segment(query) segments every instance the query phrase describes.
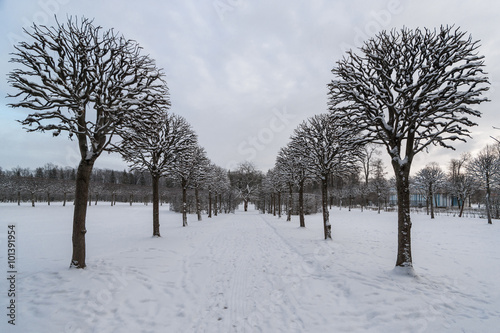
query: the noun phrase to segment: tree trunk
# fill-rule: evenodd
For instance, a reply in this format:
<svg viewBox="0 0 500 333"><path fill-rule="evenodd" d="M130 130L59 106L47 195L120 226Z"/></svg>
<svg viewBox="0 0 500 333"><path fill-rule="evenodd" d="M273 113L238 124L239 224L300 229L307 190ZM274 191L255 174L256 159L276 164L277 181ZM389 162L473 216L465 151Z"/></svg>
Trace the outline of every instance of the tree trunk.
<svg viewBox="0 0 500 333"><path fill-rule="evenodd" d="M187 220L187 185L185 180L184 179L181 181L182 187L182 213L183 227L185 227L188 225Z"/></svg>
<svg viewBox="0 0 500 333"><path fill-rule="evenodd" d="M67 198L67 194L68 193L64 192L63 197L63 206L67 205L66 204Z"/></svg>
<svg viewBox="0 0 500 333"><path fill-rule="evenodd" d="M323 223L324 225L324 239L332 239L331 232L331 225L329 221L328 200L328 180L327 175L323 175L321 180L322 200Z"/></svg>
<svg viewBox="0 0 500 333"><path fill-rule="evenodd" d="M491 193L489 179L488 177L486 180L486 208L487 214L488 224L492 224L491 213L491 208L490 201Z"/></svg>
<svg viewBox="0 0 500 333"><path fill-rule="evenodd" d="M92 169L94 164L94 160L85 160L81 160L77 170L76 178L76 182L73 223L72 244L73 250L71 263L70 267L81 268L85 268L86 266L85 260L86 254L85 237L86 231L86 220L87 202L89 194L89 186Z"/></svg>
<svg viewBox="0 0 500 333"><path fill-rule="evenodd" d="M361 207L361 212L363 212L364 208L364 194L361 194L361 205L360 209Z"/></svg>
<svg viewBox="0 0 500 333"><path fill-rule="evenodd" d="M199 195L199 190L198 186L195 187L195 191L196 209L197 217L198 221L200 221L202 220L201 211L201 205Z"/></svg>
<svg viewBox="0 0 500 333"><path fill-rule="evenodd" d="M49 207L50 205L50 194L51 193L47 192L47 201Z"/></svg>
<svg viewBox="0 0 500 333"><path fill-rule="evenodd" d="M396 186L398 202L398 246L396 266L405 267L412 267L411 242L411 233L410 204L409 177L410 168L409 164L400 165L396 160L392 164L395 172L396 180Z"/></svg>
<svg viewBox="0 0 500 333"><path fill-rule="evenodd" d="M160 233L159 212L159 175L151 173L152 180L153 202L153 236L161 237Z"/></svg>
<svg viewBox="0 0 500 333"><path fill-rule="evenodd" d="M299 199L298 197L299 203L299 215L300 227L305 227L304 208L304 181L301 181L299 184Z"/></svg>
<svg viewBox="0 0 500 333"><path fill-rule="evenodd" d="M210 189L208 192L209 196L208 201L209 201L208 206L208 218L212 218L212 192Z"/></svg>
<svg viewBox="0 0 500 333"><path fill-rule="evenodd" d="M244 211L247 212L248 210L248 199L245 198L244 201Z"/></svg>
<svg viewBox="0 0 500 333"><path fill-rule="evenodd" d="M463 215L464 208L465 204L465 200L460 200L462 201L459 201L460 212L459 213L459 217L462 217Z"/></svg>
<svg viewBox="0 0 500 333"><path fill-rule="evenodd" d="M293 193L293 186L290 182L289 187L288 209L287 216L287 220L285 221L291 221L292 208L293 202L292 191Z"/></svg>
<svg viewBox="0 0 500 333"><path fill-rule="evenodd" d="M433 196L434 196L432 188L432 184L430 184L429 187L429 199L430 205L431 219L433 219L435 218L434 211L434 205Z"/></svg>
<svg viewBox="0 0 500 333"><path fill-rule="evenodd" d="M32 207L35 207L35 196L34 192L31 192L31 197Z"/></svg>
<svg viewBox="0 0 500 333"><path fill-rule="evenodd" d="M271 195L272 199L272 206L273 216L276 216L276 196L273 192Z"/></svg>
<svg viewBox="0 0 500 333"><path fill-rule="evenodd" d="M277 207L278 211L278 218L281 218L281 191L278 191L278 201L277 206L278 208Z"/></svg>
<svg viewBox="0 0 500 333"><path fill-rule="evenodd" d="M21 193L19 190L17 193L17 205L20 206L21 197Z"/></svg>
<svg viewBox="0 0 500 333"><path fill-rule="evenodd" d="M214 199L214 205L213 205L214 207L213 208L214 216L217 216L218 214L218 196L217 192L215 192L214 197L215 201Z"/></svg>
<svg viewBox="0 0 500 333"><path fill-rule="evenodd" d="M223 194L219 193L219 201L218 199L219 207L219 213L222 213L222 195Z"/></svg>
<svg viewBox="0 0 500 333"><path fill-rule="evenodd" d="M381 206L380 195L379 193L377 197L378 210L378 214L380 214L381 210Z"/></svg>

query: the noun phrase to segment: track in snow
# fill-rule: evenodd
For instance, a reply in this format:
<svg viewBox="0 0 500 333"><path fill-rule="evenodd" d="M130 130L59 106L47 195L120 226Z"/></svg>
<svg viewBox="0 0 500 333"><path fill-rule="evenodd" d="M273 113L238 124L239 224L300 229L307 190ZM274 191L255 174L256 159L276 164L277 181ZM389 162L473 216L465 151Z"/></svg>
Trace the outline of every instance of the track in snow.
<svg viewBox="0 0 500 333"><path fill-rule="evenodd" d="M191 299L189 303L199 305L193 316L190 330L199 331L249 332L268 331L298 332L304 329L297 300L293 294L296 277L288 276L292 273L289 268L297 264L297 256L256 211L250 211L219 216L216 223L218 231L189 256L185 258L181 289Z"/></svg>

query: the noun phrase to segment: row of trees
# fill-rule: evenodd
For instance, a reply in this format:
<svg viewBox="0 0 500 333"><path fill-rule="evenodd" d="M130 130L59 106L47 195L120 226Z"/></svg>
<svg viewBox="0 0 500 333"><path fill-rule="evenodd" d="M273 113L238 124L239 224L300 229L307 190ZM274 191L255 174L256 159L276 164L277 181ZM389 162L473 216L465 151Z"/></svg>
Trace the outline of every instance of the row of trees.
<svg viewBox="0 0 500 333"><path fill-rule="evenodd" d="M479 43L458 29L448 26L433 30L407 29L384 31L366 41L357 54L351 49L332 69L334 78L328 85L329 113L311 117L297 128L288 145L281 150L267 185L279 192L280 185L288 186L289 200L294 186L298 187L300 220L303 226L303 186L309 178L321 184L324 231L325 238L332 238L328 212L328 177L333 174L342 179L360 164L359 159L366 154L362 147L369 143L383 145L391 159L398 201L398 248L396 266L411 268L410 170L415 155L433 145L452 148L451 142L470 137L468 127L476 125L470 118L482 115L475 107L488 99L481 95L488 90L488 79L484 71L484 57L478 54ZM170 113L169 94L163 72L149 56L143 55L137 42L125 38L113 30L103 30L90 20L69 18L66 24L57 23L56 27L36 26L26 33L30 41L17 44L11 62L21 67L9 72L9 82L16 92L8 96L16 99L10 106L35 110L21 122L28 131L50 131L56 136L64 132L77 141L81 158L75 177L72 267L85 268L85 221L91 175L95 161L103 151L120 152L132 169L150 173L152 182L153 210L153 234L159 236L158 204L159 200L159 179L169 174L180 184L184 198L189 187L199 190L208 178L218 179L204 151L198 144L196 136L184 118ZM253 170L244 170L229 183L235 184L246 208L258 188ZM218 192L220 181L208 182L209 194ZM491 178L484 171L478 171L489 185ZM183 222L186 226L186 200L183 200Z"/></svg>
<svg viewBox="0 0 500 333"><path fill-rule="evenodd" d="M447 174L435 163L431 163L417 173L414 179L414 188L426 198L430 209L431 218L434 218L434 202L435 194L439 191L451 194L456 199L460 210L459 215L461 218L467 199L470 200L473 195L480 193L484 200L488 222L492 225L492 208L493 204L498 207L498 192L500 189L500 142L493 145L488 145L478 153L476 157L472 157L470 153L464 153L457 159L452 159L449 164L449 169ZM494 217L498 218L498 209ZM491 200L493 196L496 200Z"/></svg>
<svg viewBox="0 0 500 333"><path fill-rule="evenodd" d="M105 30L95 25L92 20L69 17L67 22L50 27L34 25L30 30L25 30L28 39L17 44L11 62L20 66L9 73L8 80L15 92L8 96L16 100L10 106L30 109L34 111L20 122L28 132L38 131L42 132L49 131L56 137L65 131L71 139L76 139L81 159L75 174L70 176L74 181L74 206L72 239L73 249L71 267L84 268L86 248L85 244L87 204L89 197L93 168L97 159L104 151L120 153L133 171L148 173L151 180L153 208L153 236L160 236L159 211L160 178L168 176L182 188L182 199L183 226L187 226L187 189L192 188L196 191L197 210L200 217L199 191L203 186L207 188L210 206L220 195L229 189L229 179L226 171L212 164L198 143L196 134L183 117L170 113L170 99L164 73L150 56L142 54L142 49L136 41L127 39L113 29Z"/></svg>
<svg viewBox="0 0 500 333"><path fill-rule="evenodd" d="M412 273L410 200L410 171L415 155L426 150L432 145L453 149L451 141L464 141L470 137L469 127L476 125L469 117L479 117L482 113L473 107L489 100L482 95L488 90L488 79L484 71L484 57L478 54L479 42L453 26L443 26L439 29L407 29L383 31L365 42L358 52L351 50L340 60L332 70L334 78L328 85L328 102L330 113L311 117L297 128L288 145L280 151L274 168L269 174L268 186L272 191L280 193L280 188L292 184L298 187L300 201L303 184L308 178L321 182L322 193L324 232L325 239L331 237L331 228L328 218L326 186L330 174L345 178L356 166L367 170L367 166L361 161L371 154L363 145L370 144L380 145L387 151L392 165L398 205L398 247L396 265ZM486 170L474 163L468 169L487 184L491 179ZM421 183L424 178L431 176L422 171L417 178ZM487 186L486 193L487 202L490 194ZM301 226L305 225L301 213ZM454 181L460 177L455 175Z"/></svg>

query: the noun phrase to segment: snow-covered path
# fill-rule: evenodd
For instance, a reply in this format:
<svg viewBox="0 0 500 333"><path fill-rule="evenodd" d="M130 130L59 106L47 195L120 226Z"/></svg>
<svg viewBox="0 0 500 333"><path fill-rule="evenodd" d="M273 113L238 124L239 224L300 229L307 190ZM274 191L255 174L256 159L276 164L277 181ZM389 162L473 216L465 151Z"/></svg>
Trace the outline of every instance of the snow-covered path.
<svg viewBox="0 0 500 333"><path fill-rule="evenodd" d="M151 238L151 208L141 205L112 207L103 204L89 208L87 243L88 268L84 270L68 269L71 247L71 207L48 206L28 207L0 205L0 242L6 239L6 224L16 223L18 234L17 323L15 327L0 322L0 332L62 332L67 333L106 332L458 332L496 332L500 324L500 253L499 249L500 225L486 225L484 220L464 219L442 216L433 221L422 215L413 216L414 257L418 278L397 275L392 269L395 252L396 214L332 210L333 241L322 241L321 214L306 217L306 228L299 228L296 216L290 222L254 211L225 214L198 222L193 215L189 216L189 227L183 229L180 215L161 208L161 238ZM1 266L6 266L3 250L0 255ZM6 291L5 279L1 279L0 288Z"/></svg>
<svg viewBox="0 0 500 333"><path fill-rule="evenodd" d="M237 331L258 331L260 327L266 327L266 330L287 332L300 331L304 329L297 300L291 291L282 289L294 286L289 284L293 278L300 280L300 276L291 276L291 267L297 264L297 257L290 248L258 213L250 211L246 213L242 212L232 215L223 216L223 226L188 256L183 266L183 290L191 299L189 304L197 304L196 308L189 311L191 318L187 318L191 330L199 332L208 331L226 332Z"/></svg>

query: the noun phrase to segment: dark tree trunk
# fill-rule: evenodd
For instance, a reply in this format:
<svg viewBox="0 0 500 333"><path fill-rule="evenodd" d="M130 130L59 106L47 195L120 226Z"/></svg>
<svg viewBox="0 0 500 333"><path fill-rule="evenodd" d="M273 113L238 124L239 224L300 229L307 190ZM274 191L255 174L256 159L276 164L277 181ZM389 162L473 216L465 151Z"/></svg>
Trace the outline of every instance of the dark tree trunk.
<svg viewBox="0 0 500 333"><path fill-rule="evenodd" d="M218 202L219 206L219 213L222 213L222 195L223 194L219 193L219 198Z"/></svg>
<svg viewBox="0 0 500 333"><path fill-rule="evenodd" d="M152 179L153 201L153 236L161 237L160 233L159 212L159 182L160 176L156 174L151 174Z"/></svg>
<svg viewBox="0 0 500 333"><path fill-rule="evenodd" d="M82 160L78 167L76 177L75 202L73 221L72 243L73 249L72 258L70 267L81 268L85 268L86 266L85 260L86 254L85 235L87 231L86 228L86 220L87 202L89 194L89 188L90 178L94 163L94 160Z"/></svg>
<svg viewBox="0 0 500 333"><path fill-rule="evenodd" d="M460 210L459 215L459 217L462 217L463 215L464 208L465 204L465 200L460 200L459 203Z"/></svg>
<svg viewBox="0 0 500 333"><path fill-rule="evenodd" d="M129 197L129 202L130 206L132 206L133 200L133 194L130 194Z"/></svg>
<svg viewBox="0 0 500 333"><path fill-rule="evenodd" d="M214 207L213 208L214 216L217 216L218 214L218 196L217 192L215 192L214 197L215 201L214 199L214 205L213 205Z"/></svg>
<svg viewBox="0 0 500 333"><path fill-rule="evenodd" d="M364 194L361 194L361 199L360 197L361 201L361 205L360 209L361 207L361 212L365 211L364 210ZM380 212L380 207L379 210Z"/></svg>
<svg viewBox="0 0 500 333"><path fill-rule="evenodd" d="M63 206L67 205L66 204L67 198L67 194L65 191L63 194Z"/></svg>
<svg viewBox="0 0 500 333"><path fill-rule="evenodd" d="M244 211L247 212L248 210L248 199L245 198L244 201Z"/></svg>
<svg viewBox="0 0 500 333"><path fill-rule="evenodd" d="M429 187L429 199L430 205L431 219L433 219L435 218L434 211L434 201L433 199L434 195L432 187L432 184L430 184Z"/></svg>
<svg viewBox="0 0 500 333"><path fill-rule="evenodd" d="M184 179L181 181L182 187L182 213L183 227L184 227L188 226L187 217L187 183Z"/></svg>
<svg viewBox="0 0 500 333"><path fill-rule="evenodd" d="M327 175L323 175L321 180L322 200L322 212L323 216L324 232L324 239L332 239L331 232L331 225L329 220L328 201L328 179Z"/></svg>
<svg viewBox="0 0 500 333"><path fill-rule="evenodd" d="M271 195L272 199L272 206L273 216L276 216L276 196L273 192Z"/></svg>
<svg viewBox="0 0 500 333"><path fill-rule="evenodd" d="M299 199L298 197L299 203L299 215L300 227L305 227L304 207L304 181L301 181L299 184Z"/></svg>
<svg viewBox="0 0 500 333"><path fill-rule="evenodd" d="M21 197L21 193L19 190L17 193L17 205L20 206Z"/></svg>
<svg viewBox="0 0 500 333"><path fill-rule="evenodd" d="M378 210L378 214L380 214L381 210L381 206L380 195L378 195L377 198Z"/></svg>
<svg viewBox="0 0 500 333"><path fill-rule="evenodd" d="M195 191L196 209L197 217L198 221L200 221L202 220L201 211L201 205L199 195L199 190L198 186L195 187Z"/></svg>
<svg viewBox="0 0 500 333"><path fill-rule="evenodd" d="M31 192L31 197L32 207L35 207L35 196L34 192Z"/></svg>
<svg viewBox="0 0 500 333"><path fill-rule="evenodd" d="M287 220L285 221L291 221L292 207L293 203L293 199L292 195L293 191L293 186L290 182L289 187L289 192L288 205Z"/></svg>
<svg viewBox="0 0 500 333"><path fill-rule="evenodd" d="M398 246L396 266L405 267L412 267L411 240L411 227L412 225L410 217L410 205L409 176L410 168L409 164L400 165L397 161L392 163L395 172L396 180L396 186L398 201Z"/></svg>
<svg viewBox="0 0 500 333"><path fill-rule="evenodd" d="M209 201L208 206L208 218L212 218L212 192L210 189L208 192L209 196L208 201Z"/></svg>
<svg viewBox="0 0 500 333"><path fill-rule="evenodd" d="M281 191L278 191L278 201L277 206L278 214L278 218L281 218Z"/></svg>
<svg viewBox="0 0 500 333"><path fill-rule="evenodd" d="M491 203L490 205L491 191L490 186L489 177L487 177L486 182L486 208L487 214L488 224L492 224L491 213Z"/></svg>
<svg viewBox="0 0 500 333"><path fill-rule="evenodd" d="M47 202L50 207L50 194L51 193L47 192Z"/></svg>

